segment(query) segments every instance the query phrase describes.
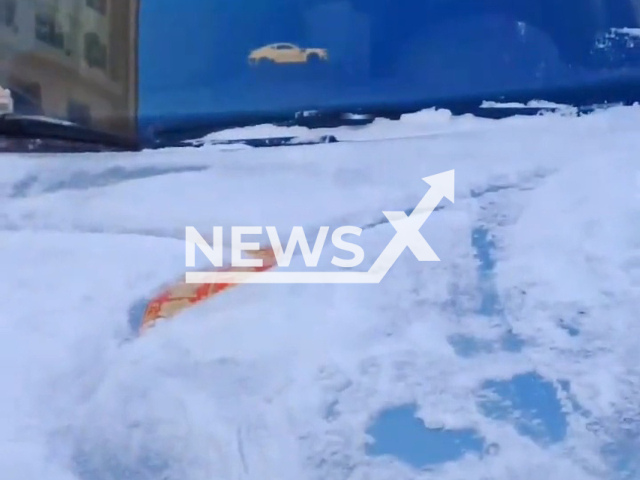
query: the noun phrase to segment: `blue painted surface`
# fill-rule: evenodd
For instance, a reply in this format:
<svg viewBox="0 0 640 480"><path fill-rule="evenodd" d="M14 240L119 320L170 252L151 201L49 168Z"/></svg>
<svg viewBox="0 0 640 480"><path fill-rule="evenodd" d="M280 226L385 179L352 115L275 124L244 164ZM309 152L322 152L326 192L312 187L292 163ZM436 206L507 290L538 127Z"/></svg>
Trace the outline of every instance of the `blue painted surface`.
<svg viewBox="0 0 640 480"><path fill-rule="evenodd" d="M476 257L479 263L478 272L478 279L481 296L481 303L477 313L483 316L490 317L497 316L502 313L499 296L494 281L494 272L496 261L493 254L496 246L487 229L482 227L476 227L472 232L472 246L476 253Z"/></svg>
<svg viewBox="0 0 640 480"><path fill-rule="evenodd" d="M509 422L513 424L518 433L542 444L548 444L560 442L565 438L568 426L567 418L562 408L555 385L534 372L517 375L508 381L486 381L482 387L483 391L481 396L489 395L489 398L483 398L478 402L484 415L491 419Z"/></svg>
<svg viewBox="0 0 640 480"><path fill-rule="evenodd" d="M367 433L375 438L375 443L367 447L367 455L391 455L404 462L417 468L423 468L457 460L468 454L482 455L486 447L486 441L473 429L458 429L454 430L426 428L424 424L416 415L416 405L404 405L382 411Z"/></svg>
<svg viewBox="0 0 640 480"><path fill-rule="evenodd" d="M475 355L501 350L512 352L520 352L524 347L524 341L513 333L506 321L495 281L495 269L496 263L495 252L496 246L490 232L486 227L478 226L471 231L471 244L475 252L475 257L478 261L477 276L477 281L480 303L475 313L481 317L499 320L503 325L503 333L497 342L483 339L479 339L462 334L453 335L449 338L449 342L459 356L466 357L471 357ZM490 193L498 190L497 186L482 193Z"/></svg>

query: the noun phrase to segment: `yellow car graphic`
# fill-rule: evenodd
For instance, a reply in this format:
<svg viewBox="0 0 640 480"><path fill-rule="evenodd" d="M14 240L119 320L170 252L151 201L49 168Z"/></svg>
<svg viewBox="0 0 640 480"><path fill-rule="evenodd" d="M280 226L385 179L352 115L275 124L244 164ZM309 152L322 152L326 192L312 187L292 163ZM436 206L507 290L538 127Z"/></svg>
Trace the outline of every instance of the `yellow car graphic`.
<svg viewBox="0 0 640 480"><path fill-rule="evenodd" d="M265 46L252 51L249 56L249 63L253 65L263 63L274 63L278 64L297 63L305 63L323 60L328 61L328 53L326 49L320 48L302 48L290 43L276 43Z"/></svg>

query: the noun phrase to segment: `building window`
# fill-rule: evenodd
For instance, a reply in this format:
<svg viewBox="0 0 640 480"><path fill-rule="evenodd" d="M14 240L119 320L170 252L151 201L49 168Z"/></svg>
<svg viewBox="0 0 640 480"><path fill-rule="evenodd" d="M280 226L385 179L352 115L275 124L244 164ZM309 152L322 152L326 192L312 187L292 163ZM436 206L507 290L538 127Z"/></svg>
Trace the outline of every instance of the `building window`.
<svg viewBox="0 0 640 480"><path fill-rule="evenodd" d="M106 14L107 2L107 0L86 0L86 6L104 15Z"/></svg>
<svg viewBox="0 0 640 480"><path fill-rule="evenodd" d="M72 122L85 126L90 127L92 122L91 113L90 107L84 103L73 100L69 100L67 107L67 119Z"/></svg>
<svg viewBox="0 0 640 480"><path fill-rule="evenodd" d="M61 27L52 14L42 12L35 15L35 36L38 40L58 49L63 50L65 41L64 34Z"/></svg>
<svg viewBox="0 0 640 480"><path fill-rule="evenodd" d="M8 27L15 27L16 25L17 0L0 0L0 25Z"/></svg>
<svg viewBox="0 0 640 480"><path fill-rule="evenodd" d="M100 38L96 32L90 32L84 34L84 59L89 67L96 67L106 71L107 68L107 48L105 44L101 42Z"/></svg>

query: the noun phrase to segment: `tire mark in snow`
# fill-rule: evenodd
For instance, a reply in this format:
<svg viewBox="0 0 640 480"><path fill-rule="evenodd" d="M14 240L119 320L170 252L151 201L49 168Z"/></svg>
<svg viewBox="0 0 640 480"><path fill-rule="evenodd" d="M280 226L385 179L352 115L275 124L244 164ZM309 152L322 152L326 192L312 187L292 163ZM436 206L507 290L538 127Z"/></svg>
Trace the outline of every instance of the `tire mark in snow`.
<svg viewBox="0 0 640 480"><path fill-rule="evenodd" d="M244 445L242 437L242 433L240 427L239 429L238 427L236 436L237 438L237 442L238 450L243 468L244 472L248 475L249 471L244 450Z"/></svg>
<svg viewBox="0 0 640 480"><path fill-rule="evenodd" d="M189 166L167 167L156 167L150 166L133 169L115 166L99 172L74 171L66 178L54 181L44 178L40 175L32 174L13 184L8 198L22 198L42 194L53 193L66 190L84 190L114 185L128 181L144 179L165 175L205 171L209 166L202 165L191 165Z"/></svg>
<svg viewBox="0 0 640 480"><path fill-rule="evenodd" d="M513 191L517 193L534 190L544 181L554 174L554 170L533 171L514 182L496 182L481 188L471 190L470 195L473 200L487 203L479 205L481 214L478 224L472 229L470 241L478 261L477 281L480 303L475 314L488 319L498 321L503 332L498 340L486 340L462 333L451 335L449 339L450 344L457 354L464 357L471 357L481 354L488 354L500 350L515 353L521 352L525 345L524 341L514 332L506 316L496 284L495 273L497 244L494 229L506 221L510 221L512 203L509 198L500 198L500 195Z"/></svg>
<svg viewBox="0 0 640 480"><path fill-rule="evenodd" d="M0 219L0 231L21 232L44 232L57 233L90 234L143 236L184 241L184 229L162 229L108 228L94 226L74 225L67 229L44 226L40 227L31 227L14 222L7 222L3 225ZM362 219L363 215L357 215L361 222L351 221L347 218L343 217L339 221L327 222L322 223L325 225L328 223L335 226L333 228L347 224L354 224L363 223L359 226L364 230L369 230L381 225L388 224L389 220L385 217L375 217L372 215L364 215L367 219ZM410 215L414 208L401 209L405 214ZM434 213L443 210L446 206L440 205L434 209ZM314 233L313 229L319 229L316 225L308 227L313 231L308 236ZM210 236L204 235L205 240L211 242Z"/></svg>

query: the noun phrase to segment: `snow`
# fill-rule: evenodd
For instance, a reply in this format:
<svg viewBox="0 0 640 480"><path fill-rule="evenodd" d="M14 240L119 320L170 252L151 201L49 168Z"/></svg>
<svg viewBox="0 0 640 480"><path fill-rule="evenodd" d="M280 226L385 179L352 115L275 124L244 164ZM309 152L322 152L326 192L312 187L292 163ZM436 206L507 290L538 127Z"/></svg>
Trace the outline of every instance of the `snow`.
<svg viewBox="0 0 640 480"><path fill-rule="evenodd" d="M624 28L615 28L611 30L618 33L620 33L625 34L631 36L640 37L640 28L631 28L628 27Z"/></svg>
<svg viewBox="0 0 640 480"><path fill-rule="evenodd" d="M576 108L569 105L559 104L558 103L540 100L533 100L526 103L510 102L505 102L483 101L480 108L535 108L540 109L544 108L557 110L561 109L567 112L576 113Z"/></svg>
<svg viewBox="0 0 640 480"><path fill-rule="evenodd" d="M433 135L445 132L450 133L471 128L476 128L482 124L479 119L468 116L452 117L451 112L441 109L432 109L403 115L400 121L385 119L375 119L371 124L363 126L338 129L334 128L316 128L312 129L300 126L290 127L270 125L266 124L248 127L235 128L213 133L204 137L202 141L226 141L246 138L259 139L278 137L295 137L302 141L306 139L315 139L324 135L332 135L342 141L363 141L379 139L402 138L410 138L416 136Z"/></svg>
<svg viewBox="0 0 640 480"><path fill-rule="evenodd" d="M577 117L558 115L482 120L433 111L355 129L331 130L338 138L364 141L291 147L221 151L213 146L152 151L134 154L4 155L0 162L0 262L6 275L0 279L0 376L4 388L0 400L0 469L7 480L224 479L534 479L619 479L639 476L640 395L640 324L640 216L638 164L640 108L628 106ZM452 169L456 171L456 203L445 200L421 230L442 262L421 264L406 250L380 285L244 285L157 327L141 338L131 337L128 314L131 305L184 271L184 226L193 225L204 233L216 225L275 225L283 236L293 225L366 225L381 220L383 211L412 209L429 188L420 178ZM366 270L395 233L384 222L363 232L359 242L368 254L361 268ZM391 443L380 430L390 414L401 427ZM333 250L326 248L319 266L329 270ZM300 135L294 131L260 127L265 134ZM259 128L232 133L254 135ZM417 429L413 414L425 423Z"/></svg>
<svg viewBox="0 0 640 480"><path fill-rule="evenodd" d="M0 85L0 114L12 113L14 108L12 95L10 90L4 88Z"/></svg>

